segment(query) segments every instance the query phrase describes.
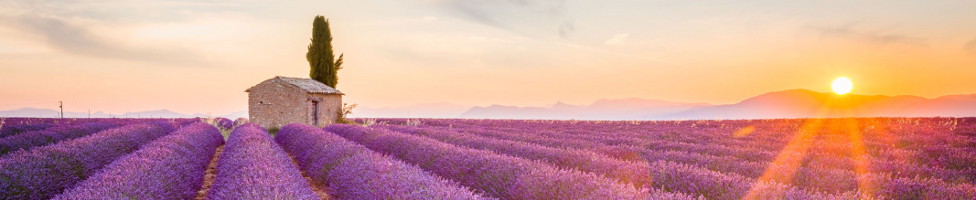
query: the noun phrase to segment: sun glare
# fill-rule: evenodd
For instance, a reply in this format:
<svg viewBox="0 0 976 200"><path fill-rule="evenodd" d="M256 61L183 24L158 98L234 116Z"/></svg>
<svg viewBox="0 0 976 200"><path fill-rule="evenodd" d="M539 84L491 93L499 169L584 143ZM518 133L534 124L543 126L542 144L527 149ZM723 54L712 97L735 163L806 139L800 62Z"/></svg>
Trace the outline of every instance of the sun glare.
<svg viewBox="0 0 976 200"><path fill-rule="evenodd" d="M853 88L853 84L851 80L849 78L845 77L839 77L835 79L834 79L831 85L833 92L834 92L839 95L843 95L849 93Z"/></svg>

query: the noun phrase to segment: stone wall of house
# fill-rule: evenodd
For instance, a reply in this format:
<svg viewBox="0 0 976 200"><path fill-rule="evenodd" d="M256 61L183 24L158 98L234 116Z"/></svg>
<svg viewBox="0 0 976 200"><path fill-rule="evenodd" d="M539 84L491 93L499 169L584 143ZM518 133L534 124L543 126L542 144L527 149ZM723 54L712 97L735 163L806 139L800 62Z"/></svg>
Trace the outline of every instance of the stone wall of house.
<svg viewBox="0 0 976 200"><path fill-rule="evenodd" d="M257 85L250 89L249 94L249 118L250 122L258 124L265 128L278 127L294 123L301 123L320 126L324 126L335 122L342 105L341 99L341 95L329 94L310 94L295 86L276 79L271 79ZM313 122L312 110L314 100L319 100L319 123Z"/></svg>
<svg viewBox="0 0 976 200"><path fill-rule="evenodd" d="M297 87L280 81L281 80L271 79L252 88L249 93L249 118L250 122L258 124L265 128L278 127L293 123L308 123L308 105L303 104L307 100L306 93Z"/></svg>
<svg viewBox="0 0 976 200"><path fill-rule="evenodd" d="M312 118L309 116L309 124L323 126L336 122L339 113L341 109L342 103L341 95L331 94L309 94L309 100L308 105L311 106L311 100L314 99L319 100L319 123L311 122ZM311 116L311 113L308 114Z"/></svg>

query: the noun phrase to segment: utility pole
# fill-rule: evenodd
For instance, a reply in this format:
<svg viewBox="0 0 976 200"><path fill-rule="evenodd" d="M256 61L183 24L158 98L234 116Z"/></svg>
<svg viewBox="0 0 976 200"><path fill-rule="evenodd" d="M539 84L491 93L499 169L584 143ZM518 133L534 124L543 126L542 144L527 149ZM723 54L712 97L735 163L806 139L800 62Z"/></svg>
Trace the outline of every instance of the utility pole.
<svg viewBox="0 0 976 200"><path fill-rule="evenodd" d="M91 118L91 111L92 110L88 109L88 118Z"/></svg>
<svg viewBox="0 0 976 200"><path fill-rule="evenodd" d="M63 115L63 103L64 102L60 101L59 102L60 117L62 120L64 116Z"/></svg>

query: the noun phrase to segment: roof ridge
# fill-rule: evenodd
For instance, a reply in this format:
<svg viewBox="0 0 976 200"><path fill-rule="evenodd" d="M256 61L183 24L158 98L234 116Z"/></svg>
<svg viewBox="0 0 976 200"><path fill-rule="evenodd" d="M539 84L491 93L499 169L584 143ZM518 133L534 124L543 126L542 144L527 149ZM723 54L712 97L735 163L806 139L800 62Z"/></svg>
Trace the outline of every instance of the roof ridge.
<svg viewBox="0 0 976 200"><path fill-rule="evenodd" d="M276 76L273 78L267 80L261 83L267 82L268 80L272 80L276 79L281 81L287 84L295 86L304 91L309 93L326 94L334 94L343 95L345 94L336 89L316 80L309 78L288 77L282 76ZM245 91L249 91L249 89Z"/></svg>

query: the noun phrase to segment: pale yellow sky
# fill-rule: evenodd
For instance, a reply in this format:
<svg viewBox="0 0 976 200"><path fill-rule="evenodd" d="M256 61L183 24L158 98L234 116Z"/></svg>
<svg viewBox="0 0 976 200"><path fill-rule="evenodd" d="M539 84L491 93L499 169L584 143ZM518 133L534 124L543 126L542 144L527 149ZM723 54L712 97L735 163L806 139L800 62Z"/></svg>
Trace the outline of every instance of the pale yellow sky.
<svg viewBox="0 0 976 200"><path fill-rule="evenodd" d="M516 1L466 0L273 1L255 0L227 1L58 1L0 0L0 111L24 107L55 108L58 100L66 102L66 111L94 110L117 113L167 108L182 113L225 113L246 110L246 88L275 75L307 77L309 67L304 57L314 15L330 17L337 50L346 54L338 88L347 94L344 100L366 107L393 107L444 101L464 105L501 105L538 106L561 101L572 104L587 104L603 98L636 98L729 104L766 92L799 88L828 92L831 79L848 75L856 84L853 93L933 97L976 92L976 25L970 22L976 18L976 1L828 1L806 2L761 1L606 1L540 0Z"/></svg>

